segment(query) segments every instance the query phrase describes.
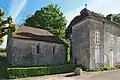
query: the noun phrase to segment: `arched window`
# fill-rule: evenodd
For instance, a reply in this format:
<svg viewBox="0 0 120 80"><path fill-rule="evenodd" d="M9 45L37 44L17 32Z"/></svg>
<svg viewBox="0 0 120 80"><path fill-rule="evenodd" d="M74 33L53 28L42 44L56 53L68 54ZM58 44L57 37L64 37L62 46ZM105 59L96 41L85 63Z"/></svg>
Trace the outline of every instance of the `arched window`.
<svg viewBox="0 0 120 80"><path fill-rule="evenodd" d="M55 54L55 44L53 47L53 54Z"/></svg>
<svg viewBox="0 0 120 80"><path fill-rule="evenodd" d="M41 53L40 52L40 48L38 43L36 47L37 49L37 54Z"/></svg>

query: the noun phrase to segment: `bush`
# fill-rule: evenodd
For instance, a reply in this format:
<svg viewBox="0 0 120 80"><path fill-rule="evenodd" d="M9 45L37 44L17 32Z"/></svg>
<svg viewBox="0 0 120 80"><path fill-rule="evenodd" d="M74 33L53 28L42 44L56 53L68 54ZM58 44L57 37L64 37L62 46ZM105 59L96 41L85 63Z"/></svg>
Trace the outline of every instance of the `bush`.
<svg viewBox="0 0 120 80"><path fill-rule="evenodd" d="M112 70L114 68L107 66L101 66L103 67L95 68L86 69L86 71L91 72L103 71Z"/></svg>
<svg viewBox="0 0 120 80"><path fill-rule="evenodd" d="M117 65L115 67L118 69L120 69L120 62L117 62Z"/></svg>
<svg viewBox="0 0 120 80"><path fill-rule="evenodd" d="M8 55L4 52L0 52L0 57L6 57Z"/></svg>
<svg viewBox="0 0 120 80"><path fill-rule="evenodd" d="M87 72L96 72L101 70L98 68L89 68L91 69L86 69Z"/></svg>
<svg viewBox="0 0 120 80"><path fill-rule="evenodd" d="M120 69L120 64L115 66L117 67L116 68Z"/></svg>
<svg viewBox="0 0 120 80"><path fill-rule="evenodd" d="M0 48L0 52L6 52L6 49L2 48Z"/></svg>
<svg viewBox="0 0 120 80"><path fill-rule="evenodd" d="M53 74L61 73L70 72L74 71L75 67L75 65L73 64L66 64L66 65L52 66L38 67L33 67L19 68L8 68L7 71L8 69L8 74L9 78L21 78L25 77L38 76L46 75Z"/></svg>
<svg viewBox="0 0 120 80"><path fill-rule="evenodd" d="M108 66L102 66L104 67L100 67L101 71L105 71L110 70L113 68Z"/></svg>

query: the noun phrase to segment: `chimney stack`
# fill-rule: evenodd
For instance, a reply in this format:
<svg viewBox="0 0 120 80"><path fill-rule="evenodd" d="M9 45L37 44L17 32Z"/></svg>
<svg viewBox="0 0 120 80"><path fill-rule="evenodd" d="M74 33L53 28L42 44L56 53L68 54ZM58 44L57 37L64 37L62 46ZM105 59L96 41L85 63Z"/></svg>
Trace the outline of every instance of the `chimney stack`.
<svg viewBox="0 0 120 80"><path fill-rule="evenodd" d="M111 14L110 14L105 17L111 21L113 21L113 15Z"/></svg>
<svg viewBox="0 0 120 80"><path fill-rule="evenodd" d="M113 15L111 13L110 19L111 17L111 21L113 21Z"/></svg>

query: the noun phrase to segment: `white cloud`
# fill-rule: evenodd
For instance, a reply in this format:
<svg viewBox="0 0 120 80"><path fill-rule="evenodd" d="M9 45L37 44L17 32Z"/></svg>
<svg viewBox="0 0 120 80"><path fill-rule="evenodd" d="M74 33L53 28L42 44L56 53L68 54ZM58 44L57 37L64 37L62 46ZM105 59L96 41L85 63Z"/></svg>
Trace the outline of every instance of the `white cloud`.
<svg viewBox="0 0 120 80"><path fill-rule="evenodd" d="M24 7L27 1L28 0L12 0L11 5L10 11L9 12L9 16L10 14L13 18L13 20L15 20L19 14L20 12Z"/></svg>
<svg viewBox="0 0 120 80"><path fill-rule="evenodd" d="M11 5L9 12L9 15L7 16L12 16L13 20L15 20L21 11L24 7L27 1L28 0L12 0ZM0 48L6 48L7 38L7 36L4 36L3 38L4 40L2 44L1 46L0 44Z"/></svg>
<svg viewBox="0 0 120 80"><path fill-rule="evenodd" d="M88 6L87 7L88 9L95 12L102 13L105 15L109 14L110 13L116 13L114 14L119 13L120 13L120 3L119 5L120 1L120 0L89 0L87 3ZM67 24L67 26L70 22L75 16L80 14L81 9L85 8L84 7L84 4L74 10L70 11L66 13L65 14L66 18L68 22Z"/></svg>

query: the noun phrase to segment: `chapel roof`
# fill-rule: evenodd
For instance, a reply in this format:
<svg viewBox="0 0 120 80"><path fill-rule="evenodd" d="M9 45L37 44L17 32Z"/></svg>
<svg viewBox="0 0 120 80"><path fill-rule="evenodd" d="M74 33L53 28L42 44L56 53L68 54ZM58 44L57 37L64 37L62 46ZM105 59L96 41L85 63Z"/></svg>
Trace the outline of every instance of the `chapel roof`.
<svg viewBox="0 0 120 80"><path fill-rule="evenodd" d="M53 35L53 34L48 31L44 29L40 29L26 26L18 26L18 29L17 30L13 36L13 38L16 38L28 40L42 41L48 42L59 43L63 44L64 42L57 37Z"/></svg>

